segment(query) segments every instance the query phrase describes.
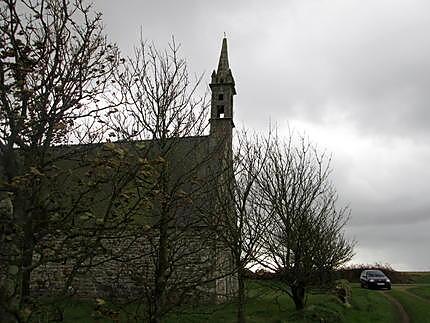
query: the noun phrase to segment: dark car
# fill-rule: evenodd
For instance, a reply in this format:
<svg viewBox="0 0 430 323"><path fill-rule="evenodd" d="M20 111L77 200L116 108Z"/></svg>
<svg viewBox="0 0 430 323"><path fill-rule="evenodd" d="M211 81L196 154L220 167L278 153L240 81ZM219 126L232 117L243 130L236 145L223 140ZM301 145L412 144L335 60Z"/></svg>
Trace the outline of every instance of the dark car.
<svg viewBox="0 0 430 323"><path fill-rule="evenodd" d="M382 271L378 270L365 270L360 274L360 279L361 287L372 288L384 288L391 289L391 282L390 280Z"/></svg>

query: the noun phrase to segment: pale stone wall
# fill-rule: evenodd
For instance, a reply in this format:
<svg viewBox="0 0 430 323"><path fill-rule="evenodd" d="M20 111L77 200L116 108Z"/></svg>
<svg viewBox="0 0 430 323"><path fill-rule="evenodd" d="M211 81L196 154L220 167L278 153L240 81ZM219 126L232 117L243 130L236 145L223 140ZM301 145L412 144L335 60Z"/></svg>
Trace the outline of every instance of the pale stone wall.
<svg viewBox="0 0 430 323"><path fill-rule="evenodd" d="M131 245L129 241L114 241L118 255L99 256L78 266L74 263L68 261L61 263L48 263L40 266L33 271L31 288L34 295L50 295L67 294L85 298L122 298L135 299L144 298L153 281L155 267L153 254L156 250L150 245L157 242L155 237L146 236L137 238ZM169 296L173 300L181 294L186 295L189 302L223 302L234 296L237 289L237 284L228 250L215 247L212 239L206 228L200 228L186 233L182 239L177 239L169 260L175 263L174 270L170 273L168 286Z"/></svg>

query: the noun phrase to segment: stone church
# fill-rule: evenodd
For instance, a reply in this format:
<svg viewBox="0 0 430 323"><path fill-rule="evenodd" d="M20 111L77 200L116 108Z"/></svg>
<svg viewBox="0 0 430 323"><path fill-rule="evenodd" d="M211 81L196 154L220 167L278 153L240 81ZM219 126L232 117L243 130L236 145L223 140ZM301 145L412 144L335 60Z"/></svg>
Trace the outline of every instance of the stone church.
<svg viewBox="0 0 430 323"><path fill-rule="evenodd" d="M160 247L163 233L166 238L164 243L167 265L164 269L168 298L186 297L213 302L220 302L235 295L237 290L237 282L231 253L213 228L223 223L223 217L234 217L232 206L226 197L224 205L219 205L220 197L234 178L231 174L232 160L233 108L233 98L236 93L234 80L229 64L226 38L224 37L217 69L212 72L210 85L211 93L210 129L208 135L169 139L176 142L168 155L167 167L169 172L169 187L176 185L174 197L180 191L187 195L187 199L183 198L171 204L168 212L168 225L164 231L136 229L136 234L129 234L121 240L106 239L93 245L105 249L105 255L87 259L83 263L92 265L76 266L76 260L70 261L65 258L60 262L46 262L32 271L31 288L34 294L65 293L65 281L72 275L67 292L83 297L126 297L143 295L151 290L154 280L154 273L160 265ZM154 218L160 219L159 202L153 202L153 209L144 214L143 227L150 227ZM161 148L147 140L144 145L152 146L150 154L156 154ZM61 238L49 236L50 242L55 241L56 246ZM63 189L68 189L66 182Z"/></svg>

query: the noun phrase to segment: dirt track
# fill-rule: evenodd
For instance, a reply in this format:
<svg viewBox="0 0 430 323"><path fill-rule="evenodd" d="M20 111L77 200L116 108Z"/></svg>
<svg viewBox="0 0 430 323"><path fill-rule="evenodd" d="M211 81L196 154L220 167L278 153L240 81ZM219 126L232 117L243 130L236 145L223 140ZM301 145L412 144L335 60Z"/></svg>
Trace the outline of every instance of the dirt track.
<svg viewBox="0 0 430 323"><path fill-rule="evenodd" d="M407 313L401 303L393 297L387 292L384 291L383 294L396 308L399 316L399 322L402 323L410 323L410 319Z"/></svg>

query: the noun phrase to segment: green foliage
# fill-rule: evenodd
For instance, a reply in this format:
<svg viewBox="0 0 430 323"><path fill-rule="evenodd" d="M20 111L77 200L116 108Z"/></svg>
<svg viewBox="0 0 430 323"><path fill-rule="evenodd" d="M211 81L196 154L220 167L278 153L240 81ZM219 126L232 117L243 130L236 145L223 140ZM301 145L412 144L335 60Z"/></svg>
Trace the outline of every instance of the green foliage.
<svg viewBox="0 0 430 323"><path fill-rule="evenodd" d="M344 318L338 309L334 309L330 307L325 304L313 305L309 306L302 311L297 311L293 313L293 314L289 316L289 321L300 322L344 322Z"/></svg>
<svg viewBox="0 0 430 323"><path fill-rule="evenodd" d="M336 280L335 285L334 292L335 294L341 302L349 306L352 293L351 285L350 285L349 281L345 280L346 279Z"/></svg>

